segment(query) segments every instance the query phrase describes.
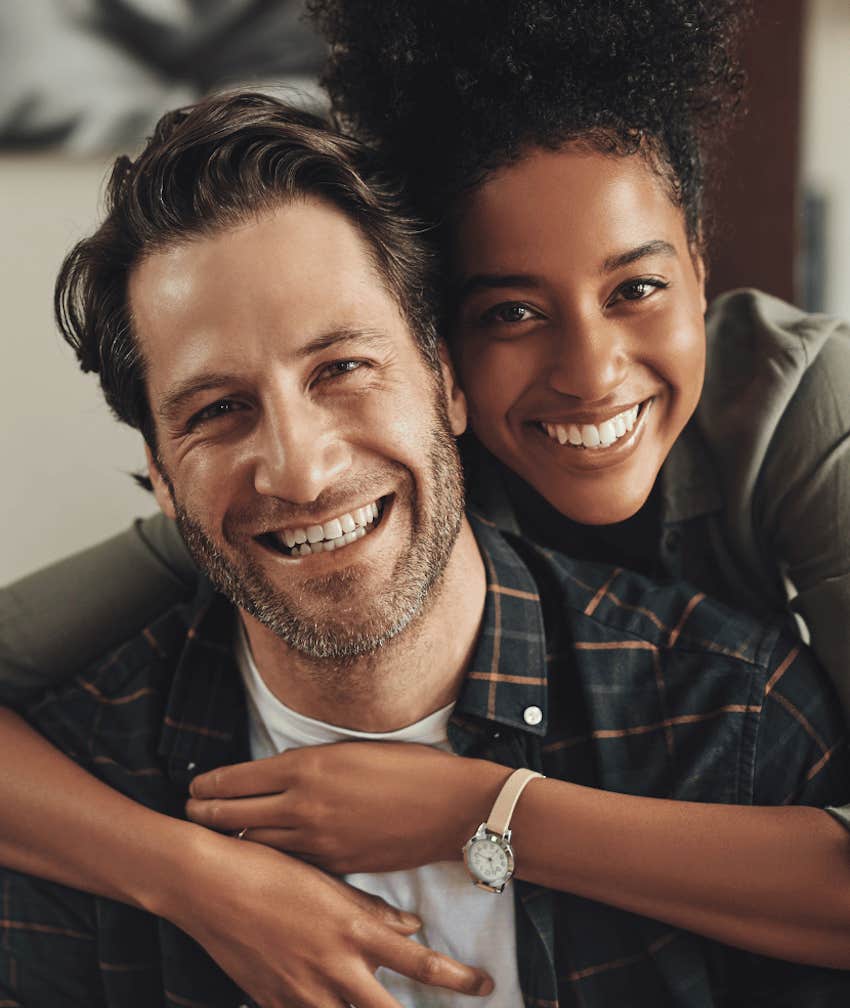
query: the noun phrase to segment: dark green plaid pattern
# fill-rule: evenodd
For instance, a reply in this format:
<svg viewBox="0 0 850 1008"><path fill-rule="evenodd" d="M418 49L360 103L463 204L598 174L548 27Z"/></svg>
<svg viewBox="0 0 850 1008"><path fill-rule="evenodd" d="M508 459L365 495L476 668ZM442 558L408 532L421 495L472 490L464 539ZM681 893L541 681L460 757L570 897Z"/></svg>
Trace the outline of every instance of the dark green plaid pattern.
<svg viewBox="0 0 850 1008"><path fill-rule="evenodd" d="M576 562L498 533L483 520L472 519L489 577L481 636L449 729L456 752L539 769L548 776L619 792L705 802L826 805L850 799L848 764L837 703L826 681L796 640L777 627L763 627L680 585L659 586L619 569ZM233 609L206 586L192 604L175 607L141 634L63 689L33 705L26 713L44 734L97 776L152 808L180 816L192 775L247 756L246 717L241 685L232 654ZM516 892L518 966L527 1006L588 1008L754 1006L846 1006L850 1001L850 973L801 967L737 951L666 925L576 897L518 882ZM170 924L122 905L4 871L0 965L0 1008L235 1008L246 1000L199 947ZM530 706L543 714L537 725L525 723Z"/></svg>

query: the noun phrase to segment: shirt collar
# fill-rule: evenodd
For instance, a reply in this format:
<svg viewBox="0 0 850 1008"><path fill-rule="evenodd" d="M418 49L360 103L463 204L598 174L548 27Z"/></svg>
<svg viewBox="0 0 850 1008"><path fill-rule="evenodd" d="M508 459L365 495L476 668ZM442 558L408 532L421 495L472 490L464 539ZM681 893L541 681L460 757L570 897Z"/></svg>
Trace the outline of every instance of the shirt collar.
<svg viewBox="0 0 850 1008"><path fill-rule="evenodd" d="M247 724L244 691L236 667L233 649L235 608L202 577L195 597L183 607L186 626L186 639L172 681L161 731L158 752L167 761L169 776L176 784L187 786L193 776L227 763L239 762L248 758Z"/></svg>
<svg viewBox="0 0 850 1008"><path fill-rule="evenodd" d="M661 471L662 510L664 523L672 523L685 521L719 510L723 507L723 496L719 477L706 445L695 420L691 420L674 443Z"/></svg>
<svg viewBox="0 0 850 1008"><path fill-rule="evenodd" d="M478 642L455 708L455 717L469 716L501 724L540 736L545 735L548 721L546 643L543 617L538 587L528 567L492 522L472 511L469 518L484 561L487 578L487 591Z"/></svg>
<svg viewBox="0 0 850 1008"><path fill-rule="evenodd" d="M484 719L543 737L547 728L546 650L543 618L537 586L527 566L493 524L482 516L471 514L470 519L485 565L488 586L478 642L452 718ZM185 606L186 641L172 681L158 751L168 762L170 776L175 782L186 784L194 775L224 764L248 758L244 693L233 654L234 607L203 579L195 598Z"/></svg>

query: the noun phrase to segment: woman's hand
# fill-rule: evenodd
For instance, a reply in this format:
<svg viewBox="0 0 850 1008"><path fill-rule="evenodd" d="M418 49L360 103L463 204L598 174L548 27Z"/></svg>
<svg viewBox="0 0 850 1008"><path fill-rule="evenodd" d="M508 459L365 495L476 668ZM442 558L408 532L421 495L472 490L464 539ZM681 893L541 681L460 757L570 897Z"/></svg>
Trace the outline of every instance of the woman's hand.
<svg viewBox="0 0 850 1008"><path fill-rule="evenodd" d="M197 940L227 974L263 1008L322 1008L327 1005L352 1004L360 1008L401 1008L375 978L374 971L382 965L422 983L470 995L490 994L493 984L485 972L458 962L409 939L422 924L414 915L402 913L376 897L361 892L307 864L254 843L206 834L209 839L193 846L188 872L171 883L169 897L155 909Z"/></svg>
<svg viewBox="0 0 850 1008"><path fill-rule="evenodd" d="M231 834L247 828L249 839L298 855L336 874L391 871L460 858L462 846L488 814L511 768L480 760L463 758L424 745L380 742L347 742L291 750L270 758L217 769L194 779L186 814L196 822Z"/></svg>

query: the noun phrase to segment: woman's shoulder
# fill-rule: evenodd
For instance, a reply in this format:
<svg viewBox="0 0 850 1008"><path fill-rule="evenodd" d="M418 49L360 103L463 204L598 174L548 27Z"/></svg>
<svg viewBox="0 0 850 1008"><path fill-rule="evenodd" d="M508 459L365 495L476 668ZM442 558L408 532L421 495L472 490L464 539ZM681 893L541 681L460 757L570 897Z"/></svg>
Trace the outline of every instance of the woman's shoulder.
<svg viewBox="0 0 850 1008"><path fill-rule="evenodd" d="M707 357L705 384L695 419L712 453L727 476L752 489L780 426L784 445L796 444L795 450L807 447L815 408L819 433L828 438L846 429L850 419L850 325L829 315L807 313L770 295L754 290L735 290L713 301L706 318ZM836 408L824 410L827 400Z"/></svg>
<svg viewBox="0 0 850 1008"><path fill-rule="evenodd" d="M809 371L819 372L828 357L831 366L843 361L850 372L850 325L842 320L825 314L809 313L768 294L753 289L741 289L722 295L712 303L706 316L707 357L706 380L701 407L728 406L730 399L745 397L745 401L758 397L758 414L775 416L777 420Z"/></svg>

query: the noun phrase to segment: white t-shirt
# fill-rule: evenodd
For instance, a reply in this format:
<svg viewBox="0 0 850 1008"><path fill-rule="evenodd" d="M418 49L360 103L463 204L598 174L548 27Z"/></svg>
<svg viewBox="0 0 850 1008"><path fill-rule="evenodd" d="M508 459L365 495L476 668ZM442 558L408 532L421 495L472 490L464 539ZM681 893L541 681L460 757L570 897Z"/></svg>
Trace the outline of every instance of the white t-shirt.
<svg viewBox="0 0 850 1008"><path fill-rule="evenodd" d="M499 896L474 887L462 861L434 863L412 870L383 873L359 873L346 876L346 881L362 890L376 894L395 907L417 913L424 923L415 939L464 963L485 969L495 981L495 992L487 998L465 996L439 988L422 985L385 968L378 969L377 976L384 987L406 1008L518 1008L523 1002L517 973L513 890L510 882ZM346 729L308 718L286 707L271 692L258 672L240 624L235 652L248 697L251 758L263 758L291 748L349 740L405 741L430 745L449 751L447 728L452 709L451 705L412 725L388 733L368 733Z"/></svg>

